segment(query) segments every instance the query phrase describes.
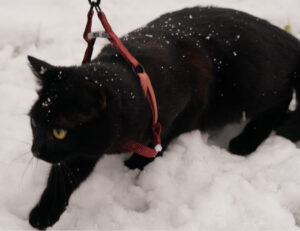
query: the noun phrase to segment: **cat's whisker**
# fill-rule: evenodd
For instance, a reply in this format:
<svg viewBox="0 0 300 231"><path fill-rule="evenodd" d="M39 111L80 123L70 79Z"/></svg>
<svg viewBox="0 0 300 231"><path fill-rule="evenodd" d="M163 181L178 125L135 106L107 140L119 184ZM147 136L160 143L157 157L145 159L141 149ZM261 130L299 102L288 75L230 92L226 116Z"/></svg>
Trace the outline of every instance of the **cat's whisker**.
<svg viewBox="0 0 300 231"><path fill-rule="evenodd" d="M31 146L31 143L27 141L17 140L17 141L29 146Z"/></svg>
<svg viewBox="0 0 300 231"><path fill-rule="evenodd" d="M31 165L34 158L34 157L33 155L27 163L23 171L22 178L22 180L25 175L30 165Z"/></svg>
<svg viewBox="0 0 300 231"><path fill-rule="evenodd" d="M11 164L18 160L18 159L22 159L20 158L25 157L23 156L31 153L31 150L29 150L25 152L17 155L17 156L12 159L10 164Z"/></svg>
<svg viewBox="0 0 300 231"><path fill-rule="evenodd" d="M21 143L31 146L31 142L29 141L21 140L14 138L11 139L11 140Z"/></svg>
<svg viewBox="0 0 300 231"><path fill-rule="evenodd" d="M34 156L32 156L25 166L23 171L21 177L20 181L23 182L24 177L26 174L30 165L31 165L34 158Z"/></svg>

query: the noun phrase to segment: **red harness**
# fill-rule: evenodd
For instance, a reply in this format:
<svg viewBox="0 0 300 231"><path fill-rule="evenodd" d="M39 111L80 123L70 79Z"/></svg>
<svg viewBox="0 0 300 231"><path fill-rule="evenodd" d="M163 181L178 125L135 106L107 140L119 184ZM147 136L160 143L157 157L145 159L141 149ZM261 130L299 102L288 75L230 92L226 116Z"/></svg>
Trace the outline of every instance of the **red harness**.
<svg viewBox="0 0 300 231"><path fill-rule="evenodd" d="M141 86L145 96L150 106L152 113L153 120L152 121L153 144L155 148L151 148L135 141L129 141L122 145L124 149L137 153L145 157L151 158L156 156L158 152L162 150L161 143L161 136L160 136L162 128L160 123L158 121L158 115L157 104L155 94L149 77L142 66L135 57L131 54L118 37L113 31L105 16L104 12L100 9L99 5L100 1L97 1L97 4L92 2L87 18L88 18L85 30L83 36L88 45L82 63L87 63L91 61L91 57L93 52L93 47L96 39L99 35L99 33L91 33L92 22L92 18L94 13L93 8L95 7L99 18L106 33L104 36L108 38L112 45L121 53L124 58L133 68L138 77L139 77Z"/></svg>

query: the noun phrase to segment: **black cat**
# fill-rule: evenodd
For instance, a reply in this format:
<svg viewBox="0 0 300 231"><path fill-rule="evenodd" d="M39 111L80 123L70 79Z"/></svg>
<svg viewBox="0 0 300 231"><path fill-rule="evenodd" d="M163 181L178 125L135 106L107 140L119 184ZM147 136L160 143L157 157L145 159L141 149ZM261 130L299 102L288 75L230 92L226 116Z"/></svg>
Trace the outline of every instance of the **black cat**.
<svg viewBox="0 0 300 231"><path fill-rule="evenodd" d="M288 107L295 89L299 101L300 42L288 33L259 18L232 9L194 7L163 15L145 26L124 36L122 40L131 53L143 64L151 79L158 103L159 120L162 125L162 142L164 150L172 139L182 133L197 129L204 131L212 131L232 122L240 121L244 113L250 121L243 132L230 142L229 148L232 153L246 155L254 151L272 130L293 141L300 140L300 106L293 112L288 111ZM122 144L129 140L135 140L147 145L151 144L151 127L152 115L148 104L143 94L138 78L131 68L116 50L108 44L91 63L80 66L66 67L55 67L32 57L28 57L32 68L40 83L39 98L31 110L33 137L32 153L38 158L53 163L47 186L39 202L30 214L30 224L42 230L54 224L66 208L71 193L88 177L99 158L105 153L123 153ZM125 163L130 169L143 167L152 160L135 154Z"/></svg>

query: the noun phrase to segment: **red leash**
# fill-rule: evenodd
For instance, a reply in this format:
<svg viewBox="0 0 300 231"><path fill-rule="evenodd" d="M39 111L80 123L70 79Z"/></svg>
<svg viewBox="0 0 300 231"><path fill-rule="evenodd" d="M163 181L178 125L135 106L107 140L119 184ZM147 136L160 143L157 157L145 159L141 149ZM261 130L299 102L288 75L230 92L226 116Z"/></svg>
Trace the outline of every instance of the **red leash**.
<svg viewBox="0 0 300 231"><path fill-rule="evenodd" d="M154 149L144 145L135 141L129 141L122 145L127 150L132 151L141 155L149 158L154 157L162 150L161 143L161 136L160 136L162 128L160 123L158 121L158 115L157 104L155 94L149 77L142 66L135 57L131 54L118 37L113 31L104 13L100 8L100 0L96 2L89 1L91 8L88 13L87 19L88 18L85 30L83 36L88 45L82 63L84 64L90 62L96 37L106 37L116 49L120 52L123 57L133 68L135 72L139 78L142 89L151 109L153 118L152 123L152 128ZM106 33L97 32L93 33L91 31L93 14L94 14L93 8L95 8L98 16Z"/></svg>

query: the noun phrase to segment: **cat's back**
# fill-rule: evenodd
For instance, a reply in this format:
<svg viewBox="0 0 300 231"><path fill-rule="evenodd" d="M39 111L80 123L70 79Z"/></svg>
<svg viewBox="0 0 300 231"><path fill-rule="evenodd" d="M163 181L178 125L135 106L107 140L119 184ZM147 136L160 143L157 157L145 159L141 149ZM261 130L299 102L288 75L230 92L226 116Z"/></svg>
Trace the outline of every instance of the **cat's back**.
<svg viewBox="0 0 300 231"><path fill-rule="evenodd" d="M290 73L294 72L299 62L300 52L300 42L290 34L265 20L237 10L213 7L193 7L165 14L144 26L128 34L122 39L126 45L138 59L144 63L152 79L154 87L159 88L169 75L182 86L188 77L187 71L190 67L184 65L187 58L186 54L191 53L198 55L191 55L192 63L197 61L192 57L204 56L211 63L213 79L210 88L209 105L208 103L209 114L231 113L227 118L231 118L235 111L239 114L243 109L253 116L266 108L270 103L280 101L283 95L288 94L290 87ZM176 67L163 75L151 71L163 65L168 59L170 63L176 63ZM200 73L196 78L204 78ZM274 96L273 92L280 93ZM175 92L181 92L177 88Z"/></svg>
<svg viewBox="0 0 300 231"><path fill-rule="evenodd" d="M294 36L263 19L237 10L224 8L210 7L193 7L165 14L155 20L125 36L123 40L127 47L138 57L151 56L155 59L158 53L171 53L180 58L184 52L181 47L200 52L212 61L217 73L225 69L225 65L233 67L237 66L246 66L250 61L260 70L260 65L264 65L267 69L274 69L274 72L282 71L277 64L286 64L290 63L292 65L282 65L282 67L287 69L283 71L289 72L288 68L296 65L298 61L300 52L300 42Z"/></svg>
<svg viewBox="0 0 300 231"><path fill-rule="evenodd" d="M264 110L270 103L275 103L281 100L283 96L289 94L290 88L290 74L294 72L299 64L300 50L300 43L295 37L265 20L237 10L213 7L193 7L165 14L142 27L122 37L122 41L130 51L145 67L152 81L160 105L168 110L169 105L176 104L179 99L187 98L198 87L199 92L209 92L207 110L209 115L217 115L228 113L228 118L232 118L234 114L240 114L244 109L249 115L254 116ZM103 51L101 56L113 56L116 51L109 45ZM203 68L209 70L210 65L212 69L209 75L203 76ZM165 86L168 86L168 97L165 97ZM217 119L210 116L210 120L216 123ZM202 84L205 78L210 80Z"/></svg>
<svg viewBox="0 0 300 231"><path fill-rule="evenodd" d="M164 45L178 42L183 40L194 41L196 46L201 47L207 47L207 44L223 42L226 42L227 46L233 46L235 42L242 38L242 35L247 36L243 39L256 44L259 45L258 41L267 39L274 45L283 42L285 48L293 47L300 51L300 45L297 39L285 31L260 18L241 11L226 8L210 7L202 7L185 8L174 12L167 13L163 15L144 26L132 32L127 36L125 36L125 43L128 39L133 44L138 43L142 46L150 41L154 41L160 44Z"/></svg>

